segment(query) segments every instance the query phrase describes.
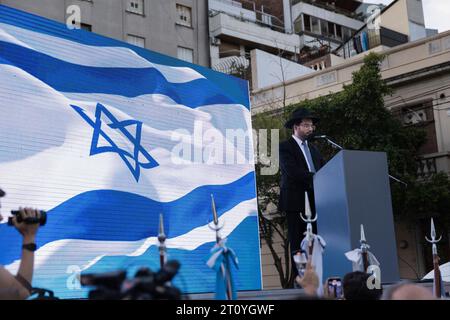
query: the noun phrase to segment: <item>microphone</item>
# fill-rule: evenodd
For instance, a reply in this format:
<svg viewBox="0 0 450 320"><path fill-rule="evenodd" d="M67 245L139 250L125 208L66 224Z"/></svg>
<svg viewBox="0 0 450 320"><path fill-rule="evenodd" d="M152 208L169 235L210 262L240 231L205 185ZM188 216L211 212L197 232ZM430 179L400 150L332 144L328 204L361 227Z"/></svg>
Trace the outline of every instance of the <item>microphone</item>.
<svg viewBox="0 0 450 320"><path fill-rule="evenodd" d="M323 139L324 140L334 148L338 149L343 150L343 147L342 147L333 141L326 135L322 135L312 134L311 136L306 139L309 141L318 140Z"/></svg>
<svg viewBox="0 0 450 320"><path fill-rule="evenodd" d="M309 141L317 140L322 139L327 139L327 136L325 135L319 135L314 134L310 135L307 139Z"/></svg>

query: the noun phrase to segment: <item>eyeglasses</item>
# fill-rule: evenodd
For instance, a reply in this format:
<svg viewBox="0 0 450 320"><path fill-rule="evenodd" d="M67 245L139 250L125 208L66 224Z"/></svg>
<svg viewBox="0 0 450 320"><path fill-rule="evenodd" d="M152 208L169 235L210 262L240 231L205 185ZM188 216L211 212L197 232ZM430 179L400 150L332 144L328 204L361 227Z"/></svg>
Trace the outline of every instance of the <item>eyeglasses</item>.
<svg viewBox="0 0 450 320"><path fill-rule="evenodd" d="M308 128L310 128L314 130L316 129L316 126L311 124L306 124L302 123L301 125L300 123L300 126L307 129Z"/></svg>

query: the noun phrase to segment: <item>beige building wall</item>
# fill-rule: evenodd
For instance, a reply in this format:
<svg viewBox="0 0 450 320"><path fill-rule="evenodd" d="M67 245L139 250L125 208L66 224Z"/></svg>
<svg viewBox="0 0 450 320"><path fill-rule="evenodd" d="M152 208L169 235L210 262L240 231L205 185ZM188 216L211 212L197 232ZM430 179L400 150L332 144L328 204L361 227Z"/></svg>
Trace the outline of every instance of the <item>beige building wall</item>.
<svg viewBox="0 0 450 320"><path fill-rule="evenodd" d="M409 26L407 4L406 2L411 0L399 0L394 4L383 13L380 19L381 26L409 36Z"/></svg>
<svg viewBox="0 0 450 320"><path fill-rule="evenodd" d="M397 245L398 260L399 266L399 272L402 279L418 280L422 278L429 270L426 271L422 259L417 258L422 255L421 248L416 244L420 243L418 237L419 233L416 227L409 225L396 222L395 226Z"/></svg>
<svg viewBox="0 0 450 320"><path fill-rule="evenodd" d="M264 290L279 289L281 288L281 284L279 274L274 264L273 256L270 250L262 236L260 236L261 246L261 262L262 266L263 288ZM282 239L278 234L274 234L274 248L280 258L282 258L283 268L285 263L284 254L284 250L282 246Z"/></svg>
<svg viewBox="0 0 450 320"><path fill-rule="evenodd" d="M0 0L0 4L21 10L63 23L71 16L71 12L66 10L72 5L80 6L81 23L91 25L91 32L126 42L129 36L139 37L145 41L145 48L177 58L179 46L192 51L193 63L208 67L210 66L208 19L208 5L207 0L142 0L143 14L132 12L128 9L132 0L35 0L31 1L17 0ZM177 3L190 9L191 15L191 26L180 25L177 21Z"/></svg>

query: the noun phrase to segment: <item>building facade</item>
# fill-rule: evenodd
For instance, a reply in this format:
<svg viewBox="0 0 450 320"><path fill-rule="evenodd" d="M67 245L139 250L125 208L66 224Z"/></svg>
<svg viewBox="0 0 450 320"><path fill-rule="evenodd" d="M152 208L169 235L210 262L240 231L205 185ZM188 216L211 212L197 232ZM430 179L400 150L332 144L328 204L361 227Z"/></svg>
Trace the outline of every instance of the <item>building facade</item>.
<svg viewBox="0 0 450 320"><path fill-rule="evenodd" d="M38 0L30 1L0 0L1 4L64 23L73 23L74 6L80 7L81 28L105 36L126 42L193 63L208 67L210 66L208 23L208 5L207 0Z"/></svg>
<svg viewBox="0 0 450 320"><path fill-rule="evenodd" d="M315 1L265 0L209 0L209 19L211 66L214 70L231 74L242 77L250 82L251 89L261 88L261 84L281 82L310 72L305 71L305 67L314 70L320 70L332 64L321 61L316 64L313 60L329 53L353 35L358 29L364 25L364 16L355 11L363 4L359 1L333 1L319 0ZM274 72L274 68L290 70L290 76L283 72ZM272 59L268 56L253 52L255 49L273 55ZM268 67L255 69L256 65L264 65ZM252 61L254 57L259 57L259 61ZM270 75L276 73L269 81Z"/></svg>

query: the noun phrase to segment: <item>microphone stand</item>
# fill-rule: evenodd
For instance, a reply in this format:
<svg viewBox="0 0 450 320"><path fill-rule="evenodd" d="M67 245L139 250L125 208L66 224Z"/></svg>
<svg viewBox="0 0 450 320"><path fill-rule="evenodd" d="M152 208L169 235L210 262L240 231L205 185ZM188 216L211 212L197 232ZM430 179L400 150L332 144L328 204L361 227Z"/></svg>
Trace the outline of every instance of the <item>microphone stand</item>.
<svg viewBox="0 0 450 320"><path fill-rule="evenodd" d="M325 135L321 135L319 136L313 136L312 139L323 139L327 141L333 148L336 148L340 150L343 150L344 148L333 141L327 136ZM407 183L406 183L395 177L389 174L389 178L390 178L395 181L402 184L406 187L408 186Z"/></svg>

